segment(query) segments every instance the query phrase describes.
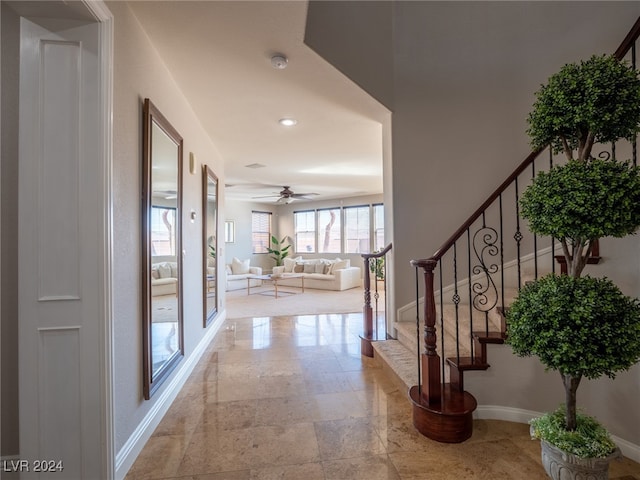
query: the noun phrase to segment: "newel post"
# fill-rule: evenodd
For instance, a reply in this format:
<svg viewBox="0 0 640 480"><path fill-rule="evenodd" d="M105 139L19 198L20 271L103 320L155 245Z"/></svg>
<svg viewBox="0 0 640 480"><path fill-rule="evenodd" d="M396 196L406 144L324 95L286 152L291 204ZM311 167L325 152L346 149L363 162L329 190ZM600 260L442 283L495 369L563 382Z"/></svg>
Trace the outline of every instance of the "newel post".
<svg viewBox="0 0 640 480"><path fill-rule="evenodd" d="M370 258L364 256L364 295L363 318L363 334L361 337L361 355L369 357L373 357L373 349L372 345L373 337L373 313L371 305L371 294L370 289L371 285L370 276Z"/></svg>
<svg viewBox="0 0 640 480"><path fill-rule="evenodd" d="M425 289L424 294L424 319L425 323L424 332L424 337L425 351L421 357L421 397L423 402L428 405L435 405L441 403L441 381L440 358L437 352L436 311L434 285L434 270L438 262L433 259L411 261L414 267L421 267L423 271Z"/></svg>

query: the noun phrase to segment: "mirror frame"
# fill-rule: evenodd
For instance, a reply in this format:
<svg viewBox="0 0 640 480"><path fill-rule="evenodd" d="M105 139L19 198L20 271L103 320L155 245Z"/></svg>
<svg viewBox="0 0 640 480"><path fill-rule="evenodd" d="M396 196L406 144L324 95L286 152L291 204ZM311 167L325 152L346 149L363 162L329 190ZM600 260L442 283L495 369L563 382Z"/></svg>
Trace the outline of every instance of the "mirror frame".
<svg viewBox="0 0 640 480"><path fill-rule="evenodd" d="M202 222L203 230L203 315L205 328L209 325L218 312L219 290L219 280L217 260L219 249L218 243L219 183L219 179L207 165L203 165L202 176L202 212L203 218ZM215 225L213 226L214 246L216 254L215 270L216 269L214 284L215 294L214 307L210 312L208 309L208 281L207 274L209 251L209 245L208 240L210 232L208 222L209 214L208 207L209 183L211 179L215 182L215 194L216 198L215 213Z"/></svg>
<svg viewBox="0 0 640 480"><path fill-rule="evenodd" d="M142 282L143 366L143 396L147 401L159 387L184 356L183 313L183 276L182 247L182 185L183 153L183 138L173 127L147 97L143 104L142 187L141 235L142 239L141 251L142 263ZM154 374L153 370L152 347L152 293L151 288L152 270L151 221L152 195L152 127L155 123L177 146L177 174L176 237L176 260L178 271L177 293L178 303L177 319L178 323L178 343L176 352L166 360L163 366Z"/></svg>

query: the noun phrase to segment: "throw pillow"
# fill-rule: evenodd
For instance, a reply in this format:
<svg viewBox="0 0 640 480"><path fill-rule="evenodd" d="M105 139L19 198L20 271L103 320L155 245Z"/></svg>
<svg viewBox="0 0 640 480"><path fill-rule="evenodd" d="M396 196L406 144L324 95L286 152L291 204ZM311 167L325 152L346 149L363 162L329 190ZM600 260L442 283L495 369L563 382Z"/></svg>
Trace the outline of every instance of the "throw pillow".
<svg viewBox="0 0 640 480"><path fill-rule="evenodd" d="M305 263L304 266L304 273L309 273L307 274L314 273L315 273L315 269L316 265L312 263Z"/></svg>
<svg viewBox="0 0 640 480"><path fill-rule="evenodd" d="M158 265L158 269L160 278L170 278L171 276L171 268L169 264L167 263L162 263Z"/></svg>
<svg viewBox="0 0 640 480"><path fill-rule="evenodd" d="M320 274L324 274L325 270L325 263L323 262L318 262L315 266L314 274L315 273Z"/></svg>
<svg viewBox="0 0 640 480"><path fill-rule="evenodd" d="M301 263L297 263L294 265L293 272L294 273L303 273L305 268L305 264Z"/></svg>
<svg viewBox="0 0 640 480"><path fill-rule="evenodd" d="M250 271L250 260L248 259L242 261L234 257L232 261L231 267L233 274L248 274Z"/></svg>
<svg viewBox="0 0 640 480"><path fill-rule="evenodd" d="M350 260L339 260L341 261L337 261L333 264L332 273L335 273L336 270L344 269L348 267L349 267Z"/></svg>
<svg viewBox="0 0 640 480"><path fill-rule="evenodd" d="M287 273L292 273L295 265L296 263L296 259L290 258L285 258L283 262L284 268L284 272Z"/></svg>
<svg viewBox="0 0 640 480"><path fill-rule="evenodd" d="M225 265L225 271L227 275L232 275L233 273L230 265Z"/></svg>

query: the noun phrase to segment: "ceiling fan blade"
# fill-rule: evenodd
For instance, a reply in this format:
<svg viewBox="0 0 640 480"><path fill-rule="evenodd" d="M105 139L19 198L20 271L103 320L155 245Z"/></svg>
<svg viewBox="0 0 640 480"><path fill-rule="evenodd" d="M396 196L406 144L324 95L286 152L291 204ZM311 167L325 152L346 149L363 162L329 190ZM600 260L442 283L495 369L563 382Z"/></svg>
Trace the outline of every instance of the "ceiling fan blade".
<svg viewBox="0 0 640 480"><path fill-rule="evenodd" d="M294 193L290 195L292 196L290 197L299 198L303 198L308 199L310 195L311 196L316 196L319 194L315 193Z"/></svg>

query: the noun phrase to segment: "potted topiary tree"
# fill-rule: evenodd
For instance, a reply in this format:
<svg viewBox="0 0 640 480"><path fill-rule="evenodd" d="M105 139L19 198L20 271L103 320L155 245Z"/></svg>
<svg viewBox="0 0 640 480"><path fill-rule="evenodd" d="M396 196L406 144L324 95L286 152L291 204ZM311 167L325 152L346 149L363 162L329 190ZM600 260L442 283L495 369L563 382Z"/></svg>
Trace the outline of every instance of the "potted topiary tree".
<svg viewBox="0 0 640 480"><path fill-rule="evenodd" d="M640 128L640 80L633 69L609 56L594 56L589 60L565 66L540 89L528 120L532 143L537 149L549 144L556 153L564 152L568 162L538 175L521 198L521 212L534 234L554 236L561 244L567 267L567 276L548 275L525 286L520 292L507 313L508 342L516 354L522 356L537 355L545 366L560 373L565 390L565 407L532 421L532 434L542 440L543 463L548 474L555 479L577 477L567 476L569 471L599 470L591 478L608 479L608 461L592 460L616 455L616 448L603 428L595 426L595 420L577 413L576 392L582 377L593 379L605 375L612 377L640 361L640 305L637 301L623 295L611 281L581 276L595 241L606 236L621 237L634 233L640 224L640 178L638 168L615 160L595 158L591 154L594 143L634 138ZM557 448L564 452L552 460L550 456ZM569 463L557 468L563 458ZM585 439L587 432L596 434Z"/></svg>

